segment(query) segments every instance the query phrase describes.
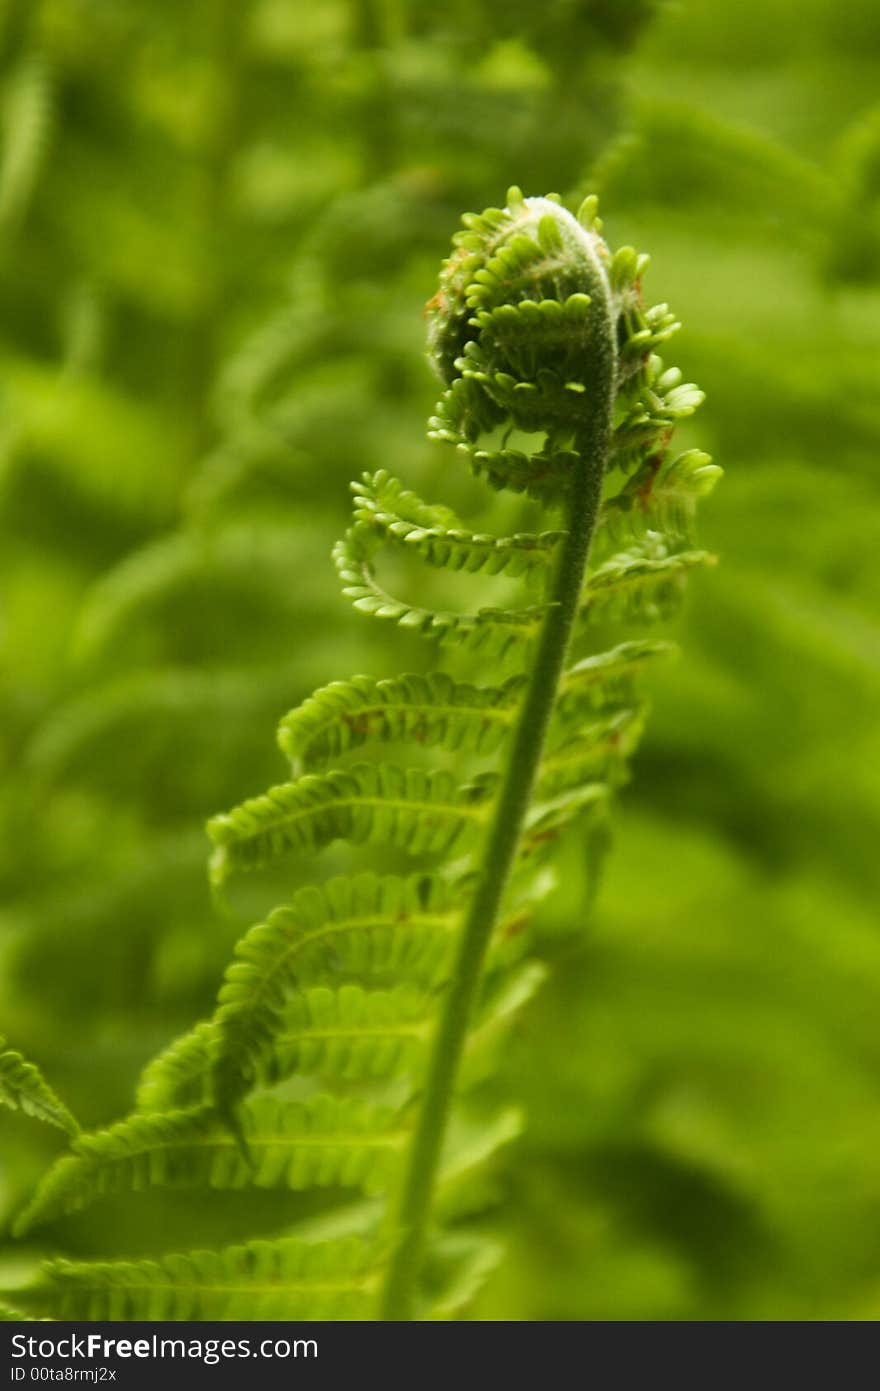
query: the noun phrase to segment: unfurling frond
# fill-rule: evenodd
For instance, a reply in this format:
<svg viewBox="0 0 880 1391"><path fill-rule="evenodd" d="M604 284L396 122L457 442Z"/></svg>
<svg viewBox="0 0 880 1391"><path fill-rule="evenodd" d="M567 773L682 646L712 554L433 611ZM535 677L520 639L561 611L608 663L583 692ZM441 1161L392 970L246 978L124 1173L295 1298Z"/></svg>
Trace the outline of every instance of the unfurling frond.
<svg viewBox="0 0 880 1391"><path fill-rule="evenodd" d="M375 577L372 560L379 541L371 526L357 523L334 548L334 558L344 594L350 599L357 610L369 616L385 619L442 643L455 645L487 659L504 657L511 651L535 638L539 630L543 613L541 606L529 605L515 611L484 607L469 615L431 609L396 599L381 588Z"/></svg>
<svg viewBox="0 0 880 1391"><path fill-rule="evenodd" d="M474 574L519 576L533 570L546 570L552 565L562 535L556 531L537 535L526 533L503 538L466 531L453 517L445 517L445 510L428 506L383 470L374 475L364 475L360 483L354 486L354 515L356 524L375 532L377 537L410 550L435 567Z"/></svg>
<svg viewBox="0 0 880 1391"><path fill-rule="evenodd" d="M462 1312L497 1258L497 1248L468 1228L469 1220L500 1195L501 1160L522 1127L516 1109L487 1110L488 1077L546 971L530 954L541 929L531 919L554 879L552 857L563 836L581 836L592 884L615 793L624 785L648 712L640 675L672 645L623 632L608 650L595 651L597 626L658 622L675 611L690 571L713 562L694 542L695 509L719 476L704 453L670 449L675 424L698 408L702 394L658 357L679 325L666 305L642 302L646 257L605 245L592 199L574 217L553 198L526 198L513 188L506 207L467 217L428 310L429 353L443 385L429 432L492 488L525 496L547 513L546 529L496 536L469 529L447 506L425 502L382 468L354 484L354 523L333 553L344 591L359 612L396 623L451 650L456 671L356 677L323 686L281 719L277 741L292 765L291 779L209 821L212 882L299 857L299 865L331 845L349 872L298 887L238 942L212 1014L147 1065L132 1116L98 1134L75 1137L19 1221L22 1231L81 1209L103 1196L152 1189L322 1189L320 1215L307 1199L301 1223L268 1241L137 1261L51 1263L22 1297L25 1310L56 1318L450 1318ZM205 577L249 588L290 583L290 532L269 544L234 525L211 547L194 538L156 545L98 587L84 637L100 649L135 612L160 608L170 590L198 596ZM493 576L521 587L507 608L485 607L485 590ZM399 585L416 584L416 600L387 593L378 575L386 551ZM441 592L449 571L474 591L458 613ZM356 868L367 847L383 857L370 871ZM402 862L412 862L412 874L381 872Z"/></svg>

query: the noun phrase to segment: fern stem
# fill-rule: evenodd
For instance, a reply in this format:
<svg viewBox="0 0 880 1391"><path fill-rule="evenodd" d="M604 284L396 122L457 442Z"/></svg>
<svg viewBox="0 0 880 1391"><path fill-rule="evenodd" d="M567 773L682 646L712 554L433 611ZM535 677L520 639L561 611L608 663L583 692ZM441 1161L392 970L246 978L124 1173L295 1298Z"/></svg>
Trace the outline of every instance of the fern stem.
<svg viewBox="0 0 880 1391"><path fill-rule="evenodd" d="M595 356L594 407L589 424L577 441L577 457L569 495L567 530L535 656L535 663L513 737L495 813L488 834L483 871L461 931L453 973L432 1046L419 1121L412 1141L395 1220L399 1239L389 1265L379 1316L387 1320L412 1319L416 1284L422 1260L437 1169L468 1026L478 989L486 950L498 918L502 899L520 840L570 642L599 509L610 433L615 362L609 317L602 315L608 332Z"/></svg>

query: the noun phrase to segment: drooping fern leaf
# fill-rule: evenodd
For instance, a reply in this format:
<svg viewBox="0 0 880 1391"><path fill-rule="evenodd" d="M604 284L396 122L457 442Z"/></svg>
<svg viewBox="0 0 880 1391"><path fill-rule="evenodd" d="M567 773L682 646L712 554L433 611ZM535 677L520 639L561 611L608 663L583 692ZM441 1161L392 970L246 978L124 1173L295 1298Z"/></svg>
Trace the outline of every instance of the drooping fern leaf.
<svg viewBox="0 0 880 1391"><path fill-rule="evenodd" d="M279 743L292 764L292 779L210 821L214 883L338 845L414 863L409 875L373 865L302 887L241 939L212 1014L147 1066L132 1116L98 1135L79 1138L46 1179L20 1223L27 1228L114 1193L145 1188L339 1188L369 1194L353 1244L333 1233L311 1245L286 1230L271 1242L144 1261L52 1265L25 1296L25 1308L76 1317L452 1317L466 1305L498 1255L467 1224L496 1193L492 1164L522 1126L516 1110L487 1110L482 1083L545 971L532 952L531 917L551 883L553 851L566 833L604 844L609 803L624 780L646 716L640 673L671 644L629 635L607 651L590 644L597 624L632 626L664 619L676 608L689 572L713 560L693 543L694 509L719 476L703 453L670 454L674 425L698 406L702 395L656 355L678 325L666 306L644 307L641 287L647 259L626 248L611 256L589 199L576 219L552 198L525 199L514 188L505 207L467 218L428 309L430 353L444 386L429 429L494 488L527 495L551 514L545 531L496 537L470 530L444 505L425 502L382 469L356 483L354 524L334 554L345 592L363 614L386 618L451 647L466 672L357 677L323 687L280 722ZM391 597L377 578L377 560L386 549L398 561L467 575L475 600L464 613ZM529 589L512 607L490 606L485 588L499 577ZM413 752L413 765L369 761L388 743Z"/></svg>

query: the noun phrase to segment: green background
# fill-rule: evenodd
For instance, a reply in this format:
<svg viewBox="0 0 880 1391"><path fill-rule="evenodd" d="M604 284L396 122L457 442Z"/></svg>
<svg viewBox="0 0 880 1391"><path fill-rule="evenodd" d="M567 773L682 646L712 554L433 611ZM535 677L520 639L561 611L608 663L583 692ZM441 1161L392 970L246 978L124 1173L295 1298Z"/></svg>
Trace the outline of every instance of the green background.
<svg viewBox="0 0 880 1391"><path fill-rule="evenodd" d="M479 1299L480 1318L874 1319L880 1311L880 1014L877 462L880 431L880 13L872 0L741 0L420 3L275 0L6 0L0 7L2 93L0 171L0 1023L11 1043L35 1059L86 1126L122 1115L143 1062L209 1007L234 939L266 902L250 890L221 912L207 894L203 818L278 779L274 723L316 684L361 669L384 675L425 660L405 638L364 623L339 599L328 550L346 523L348 478L384 465L432 497L477 507L492 526L504 510L459 476L453 454L423 437L436 390L423 356L421 311L462 210L501 202L511 181L530 193L599 191L609 240L652 252L648 292L673 304L685 326L670 355L709 397L681 443L709 449L727 473L701 524L719 567L696 578L676 634L684 653L651 681L653 709L595 910L583 903L575 846L543 927L559 968L518 1029L500 1086L525 1102L530 1122L503 1175L508 1256ZM106 1203L40 1233L40 1246L3 1243L6 1275L44 1253L134 1254L270 1231L271 1205ZM0 1116L0 1213L13 1214L62 1142L17 1116Z"/></svg>

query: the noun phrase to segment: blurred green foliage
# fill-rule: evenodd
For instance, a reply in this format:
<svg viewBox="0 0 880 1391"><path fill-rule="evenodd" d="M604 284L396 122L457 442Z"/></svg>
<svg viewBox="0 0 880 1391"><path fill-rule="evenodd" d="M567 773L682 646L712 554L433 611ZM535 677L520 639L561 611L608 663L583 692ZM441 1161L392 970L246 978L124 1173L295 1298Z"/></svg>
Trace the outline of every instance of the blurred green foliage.
<svg viewBox="0 0 880 1391"><path fill-rule="evenodd" d="M366 468L389 466L443 499L489 505L423 436L435 390L422 356L419 312L460 211L500 199L510 181L532 192L601 193L611 241L652 249L652 283L686 323L675 356L710 397L689 442L712 449L728 476L702 527L723 563L695 586L679 634L684 656L653 682L654 708L596 911L583 901L577 849L545 918L547 947L562 963L519 1031L502 1086L526 1102L531 1124L509 1165L503 1224L510 1252L476 1310L494 1318L874 1318L880 1301L880 1085L878 871L880 636L875 548L880 430L880 113L875 92L880 20L872 0L743 0L448 4L438 11L401 0L204 0L6 0L0 7L0 720L0 1020L11 1045L34 1059L85 1125L103 1124L127 1109L140 1065L209 1006L233 939L262 906L242 894L224 916L207 895L202 819L276 778L270 733L280 715L319 682L359 669L381 675L425 662L414 641L361 624L339 600L327 553L346 516L346 480ZM271 1215L173 1202L100 1208L47 1230L41 1251L130 1254L251 1232ZM0 1206L8 1218L62 1143L49 1131L3 1113ZM40 1253L9 1244L7 1266Z"/></svg>

